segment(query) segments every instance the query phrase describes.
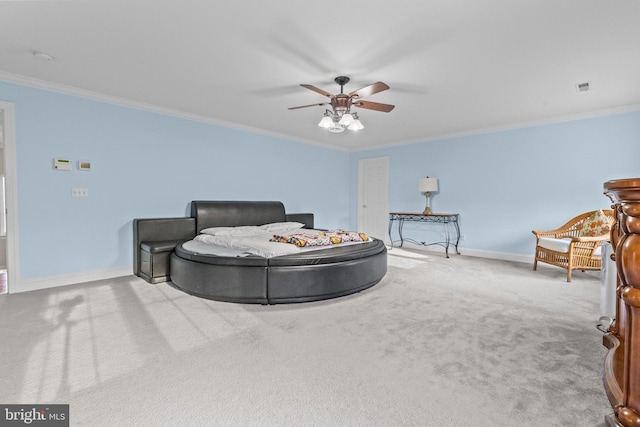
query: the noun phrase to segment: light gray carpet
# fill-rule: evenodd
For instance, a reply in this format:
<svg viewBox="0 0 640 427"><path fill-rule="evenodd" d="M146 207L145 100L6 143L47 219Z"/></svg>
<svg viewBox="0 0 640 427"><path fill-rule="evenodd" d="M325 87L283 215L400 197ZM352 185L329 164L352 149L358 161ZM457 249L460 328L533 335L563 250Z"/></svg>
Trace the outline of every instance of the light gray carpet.
<svg viewBox="0 0 640 427"><path fill-rule="evenodd" d="M600 377L606 350L601 345L601 334L594 326L599 317L599 273L575 273L572 284L566 284L564 270L544 267L533 273L531 265L453 255L450 259L435 254L393 249L389 254L389 272L381 283L359 294L323 302L276 306L240 305L204 300L184 294L166 284L153 285L131 277L0 297L0 403L69 403L72 426L553 426L602 426L604 415L611 412Z"/></svg>

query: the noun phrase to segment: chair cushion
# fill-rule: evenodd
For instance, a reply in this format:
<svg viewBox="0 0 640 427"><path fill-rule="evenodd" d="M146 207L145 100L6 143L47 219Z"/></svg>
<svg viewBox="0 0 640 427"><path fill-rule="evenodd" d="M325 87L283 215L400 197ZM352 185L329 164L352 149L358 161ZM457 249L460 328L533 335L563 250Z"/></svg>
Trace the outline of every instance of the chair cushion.
<svg viewBox="0 0 640 427"><path fill-rule="evenodd" d="M578 231L579 236L584 237L590 237L601 236L606 234L610 232L610 228L608 218L603 212L602 210L598 210L591 215L582 223L581 227Z"/></svg>
<svg viewBox="0 0 640 427"><path fill-rule="evenodd" d="M544 238L540 238L538 242L538 246L547 249L557 252L564 253L568 253L570 243L570 239L564 239Z"/></svg>
<svg viewBox="0 0 640 427"><path fill-rule="evenodd" d="M544 238L540 238L538 242L538 246L555 252L564 253L568 253L571 239L562 239ZM601 247L599 245L593 253L593 256L600 256L601 251Z"/></svg>

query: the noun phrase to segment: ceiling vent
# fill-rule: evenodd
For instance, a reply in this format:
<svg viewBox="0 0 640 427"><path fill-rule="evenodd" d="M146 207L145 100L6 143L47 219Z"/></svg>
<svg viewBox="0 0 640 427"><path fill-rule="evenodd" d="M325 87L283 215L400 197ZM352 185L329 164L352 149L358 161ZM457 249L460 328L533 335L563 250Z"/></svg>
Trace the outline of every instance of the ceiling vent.
<svg viewBox="0 0 640 427"><path fill-rule="evenodd" d="M580 83L576 84L576 88L577 92L588 92L590 89L590 82L583 82L585 83Z"/></svg>

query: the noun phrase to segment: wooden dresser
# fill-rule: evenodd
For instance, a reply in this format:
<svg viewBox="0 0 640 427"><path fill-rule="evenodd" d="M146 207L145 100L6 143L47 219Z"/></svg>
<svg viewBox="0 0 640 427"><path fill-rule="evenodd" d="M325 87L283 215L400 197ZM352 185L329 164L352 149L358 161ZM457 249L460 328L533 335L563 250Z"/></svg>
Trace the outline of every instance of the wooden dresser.
<svg viewBox="0 0 640 427"><path fill-rule="evenodd" d="M609 332L603 336L603 343L609 350L606 356L604 366L604 386L614 413L605 417L607 426L640 426L640 178L607 181L604 185L604 193L612 200L614 212L617 218L611 231L611 240L614 250L612 257L616 263L618 274L616 301L616 320Z"/></svg>

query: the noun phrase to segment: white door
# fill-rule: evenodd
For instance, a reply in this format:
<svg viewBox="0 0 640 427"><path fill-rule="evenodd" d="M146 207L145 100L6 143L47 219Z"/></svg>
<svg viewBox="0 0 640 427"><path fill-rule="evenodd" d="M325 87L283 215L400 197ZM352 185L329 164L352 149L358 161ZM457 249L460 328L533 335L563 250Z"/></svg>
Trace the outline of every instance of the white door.
<svg viewBox="0 0 640 427"><path fill-rule="evenodd" d="M382 157L378 158L363 159L359 161L358 166L359 175L358 184L358 230L384 241L388 241L388 174L389 164L388 157Z"/></svg>

